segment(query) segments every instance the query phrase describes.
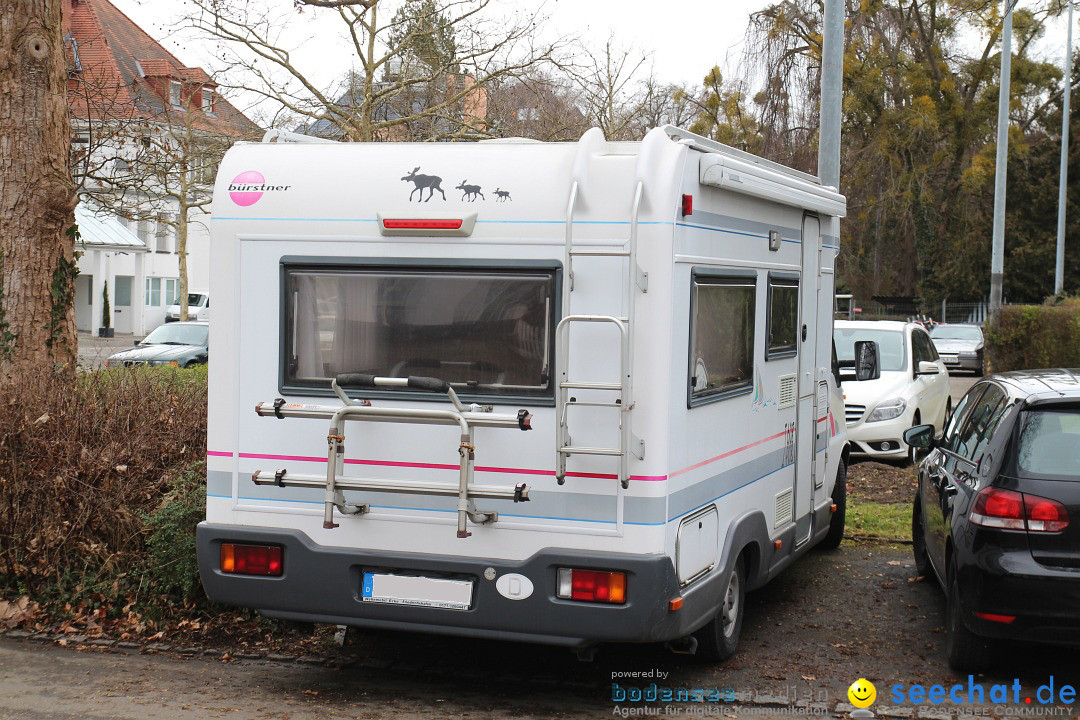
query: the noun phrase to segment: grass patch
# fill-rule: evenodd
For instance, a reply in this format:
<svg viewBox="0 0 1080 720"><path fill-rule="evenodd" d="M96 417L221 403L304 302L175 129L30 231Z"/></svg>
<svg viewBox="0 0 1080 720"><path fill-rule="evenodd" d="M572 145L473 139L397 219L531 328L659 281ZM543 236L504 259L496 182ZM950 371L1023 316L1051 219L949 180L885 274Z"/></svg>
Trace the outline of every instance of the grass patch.
<svg viewBox="0 0 1080 720"><path fill-rule="evenodd" d="M912 509L910 504L891 504L861 501L849 496L847 505L846 528L849 534L891 540L911 540L911 521Z"/></svg>

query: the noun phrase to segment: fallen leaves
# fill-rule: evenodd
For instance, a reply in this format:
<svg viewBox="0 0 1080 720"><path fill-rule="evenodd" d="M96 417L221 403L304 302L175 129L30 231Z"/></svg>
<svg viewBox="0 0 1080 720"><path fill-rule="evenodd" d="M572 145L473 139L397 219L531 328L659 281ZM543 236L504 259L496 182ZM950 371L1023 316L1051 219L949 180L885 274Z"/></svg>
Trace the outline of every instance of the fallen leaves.
<svg viewBox="0 0 1080 720"><path fill-rule="evenodd" d="M14 601L0 600L0 626L11 629L30 622L38 617L40 609L37 603L31 601L29 596L23 596Z"/></svg>

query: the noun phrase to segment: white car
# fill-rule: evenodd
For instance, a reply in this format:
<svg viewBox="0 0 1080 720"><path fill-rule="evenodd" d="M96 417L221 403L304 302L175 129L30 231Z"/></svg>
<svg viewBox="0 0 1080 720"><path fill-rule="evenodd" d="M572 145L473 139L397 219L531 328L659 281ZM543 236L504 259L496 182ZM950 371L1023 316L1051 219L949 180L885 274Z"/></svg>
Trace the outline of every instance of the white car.
<svg viewBox="0 0 1080 720"><path fill-rule="evenodd" d="M847 428L852 454L884 459L912 459L911 451L902 437L904 431L918 424L932 424L939 436L951 409L951 404L948 372L926 331L918 324L888 321L836 321L834 325L835 348L840 366ZM853 364L855 341L875 341L879 352L880 378L855 382L853 369L846 378L843 366Z"/></svg>
<svg viewBox="0 0 1080 720"><path fill-rule="evenodd" d="M192 321L209 321L209 299L208 292L204 291L193 291L188 293L188 319ZM180 309L179 298L175 298L177 299L167 308L165 316L165 323L180 321Z"/></svg>

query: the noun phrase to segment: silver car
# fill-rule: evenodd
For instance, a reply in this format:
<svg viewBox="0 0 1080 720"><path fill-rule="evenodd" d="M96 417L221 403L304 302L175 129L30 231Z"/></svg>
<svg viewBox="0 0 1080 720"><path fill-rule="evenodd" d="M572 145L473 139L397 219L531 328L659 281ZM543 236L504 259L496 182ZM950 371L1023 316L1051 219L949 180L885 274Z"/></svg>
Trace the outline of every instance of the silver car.
<svg viewBox="0 0 1080 720"><path fill-rule="evenodd" d="M962 369L974 371L977 376L982 376L984 372L984 337L981 329L978 325L966 324L941 324L930 330L930 336L941 358L949 369Z"/></svg>

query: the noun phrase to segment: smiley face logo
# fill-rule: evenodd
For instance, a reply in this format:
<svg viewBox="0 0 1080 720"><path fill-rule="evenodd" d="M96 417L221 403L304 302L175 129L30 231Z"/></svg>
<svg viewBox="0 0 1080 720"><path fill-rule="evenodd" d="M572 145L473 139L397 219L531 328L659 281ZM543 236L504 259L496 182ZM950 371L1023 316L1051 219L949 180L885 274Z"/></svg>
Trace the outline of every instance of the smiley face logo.
<svg viewBox="0 0 1080 720"><path fill-rule="evenodd" d="M874 685L863 677L852 683L848 690L848 697L852 705L858 708L867 708L875 702L876 698L876 689Z"/></svg>

